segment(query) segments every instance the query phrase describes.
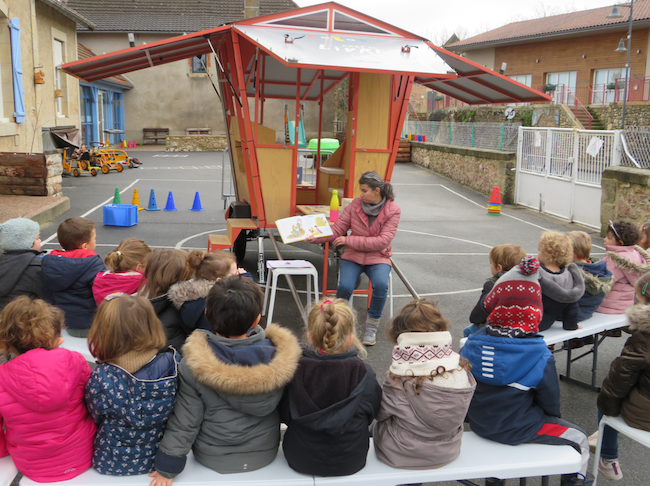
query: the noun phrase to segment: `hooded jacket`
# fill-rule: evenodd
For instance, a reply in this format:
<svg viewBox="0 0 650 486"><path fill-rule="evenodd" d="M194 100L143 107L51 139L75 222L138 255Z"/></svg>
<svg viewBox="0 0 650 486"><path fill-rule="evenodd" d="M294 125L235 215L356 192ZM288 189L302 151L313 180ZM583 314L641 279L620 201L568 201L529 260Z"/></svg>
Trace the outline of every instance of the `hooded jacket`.
<svg viewBox="0 0 650 486"><path fill-rule="evenodd" d="M613 361L608 374L604 381L597 400L598 407L605 415L614 416L621 415L627 424L635 428L650 431L650 305L634 305L626 310L630 330L632 334L626 343L620 356Z"/></svg>
<svg viewBox="0 0 650 486"><path fill-rule="evenodd" d="M31 298L42 298L43 294L42 286L41 267L42 256L46 253L34 250L27 249L25 250L13 250L0 253L0 311L10 302L15 298L19 296L25 295Z"/></svg>
<svg viewBox="0 0 650 486"><path fill-rule="evenodd" d="M368 428L378 413L381 400L381 389L371 367L358 358L356 350L334 355L320 354L310 350L304 350L295 376L286 390L280 407L281 419L287 426L283 441L284 455L291 468L303 474L322 476L342 476L356 473L365 466L370 436Z"/></svg>
<svg viewBox="0 0 650 486"><path fill-rule="evenodd" d="M120 292L132 295L136 293L146 282L142 272L134 271L130 271L118 273L114 273L110 271L98 273L93 283L93 296L98 307L106 297L111 294Z"/></svg>
<svg viewBox="0 0 650 486"><path fill-rule="evenodd" d="M543 316L539 326L539 332L549 329L555 321L563 321L563 329L570 330L578 329L578 302L585 292L585 285L582 273L577 265L572 263L558 272L553 272L540 265L540 284L542 292Z"/></svg>
<svg viewBox="0 0 650 486"><path fill-rule="evenodd" d="M69 251L55 250L43 257L41 265L43 281L43 291L45 300L65 311L65 326L72 329L90 329L97 306L93 297L92 286L95 278L98 273L105 270L105 265L99 256L91 251L83 249Z"/></svg>
<svg viewBox="0 0 650 486"><path fill-rule="evenodd" d="M38 348L26 352L0 365L0 458L10 453L17 468L29 479L39 482L55 482L74 478L90 467L96 427L89 415L84 402L84 388L90 374L90 367L80 354L64 349L47 350Z"/></svg>
<svg viewBox="0 0 650 486"><path fill-rule="evenodd" d="M190 333L197 329L213 331L205 316L206 300L208 294L210 290L214 285L215 281L200 279L196 279L177 283L170 287L168 294L168 298L179 313L184 325L185 332Z"/></svg>
<svg viewBox="0 0 650 486"><path fill-rule="evenodd" d="M171 346L178 350L183 354L183 346L188 335L192 333L193 329L186 327L178 309L176 309L169 297L167 293L149 300L156 314L164 326L167 338L166 346Z"/></svg>
<svg viewBox="0 0 650 486"><path fill-rule="evenodd" d="M479 300L471 312L469 320L472 324L481 325L485 325L489 314L485 309L483 303L485 298L490 292L499 278L506 273L505 271L501 271L486 280L483 287Z"/></svg>
<svg viewBox="0 0 650 486"><path fill-rule="evenodd" d="M375 449L378 459L392 467L411 469L425 469L441 467L457 458L460 453L463 430L463 423L477 383L471 374L463 369L451 371L451 373L467 374L467 386L460 388L441 386L440 382L445 381L444 377L437 377L435 381L424 380L418 394L415 393L415 384L413 380L402 377L392 378L388 372L382 388L383 392L381 407L373 433Z"/></svg>
<svg viewBox="0 0 650 486"><path fill-rule="evenodd" d="M581 270L585 284L585 292L578 302L578 318L579 322L589 319L601 304L603 300L612 288L613 280L612 274L607 268L606 262L597 258L593 258L591 263L583 262L574 262Z"/></svg>
<svg viewBox="0 0 650 486"><path fill-rule="evenodd" d="M351 235L346 236L345 251L341 258L362 265L386 264L391 265L390 258L392 254L391 243L396 233L401 213L399 206L393 201L388 199L373 223L369 225L368 216L363 212L361 198L355 198L345 209L332 228L333 236L318 239L319 243L329 242L340 236L345 236L351 228Z"/></svg>
<svg viewBox="0 0 650 486"><path fill-rule="evenodd" d="M157 354L152 360L133 374L114 364L100 364L92 373L86 387L86 402L92 418L98 425L98 430L95 438L92 465L101 474L124 476L143 474L151 472L155 456L168 419L173 409L177 386L177 375L180 358L173 348Z"/></svg>
<svg viewBox="0 0 650 486"><path fill-rule="evenodd" d="M284 386L290 382L296 370L301 351L295 338L291 332L276 325L270 325L266 330L256 327L247 339L227 339L206 331L197 330L187 339L180 367L179 388L173 413L169 420L155 460L155 468L163 476L173 478L183 470L187 455L191 449L196 460L203 465L220 473L232 473L256 470L269 464L275 459L280 439L278 404L282 396Z"/></svg>
<svg viewBox="0 0 650 486"><path fill-rule="evenodd" d="M650 256L645 250L639 246L614 246L606 245L607 254L603 259L613 276L613 281L611 290L604 299L597 312L608 314L620 314L624 313L626 309L634 304L634 295L635 297L634 285L643 273L650 271L650 266L648 263Z"/></svg>
<svg viewBox="0 0 650 486"><path fill-rule="evenodd" d="M484 328L469 336L460 354L470 361L477 384L468 412L468 416L472 430L479 436L505 444L516 445L524 442L539 431L545 422L545 416L560 417L560 392L554 358L540 335L524 338L514 338L489 336Z"/></svg>

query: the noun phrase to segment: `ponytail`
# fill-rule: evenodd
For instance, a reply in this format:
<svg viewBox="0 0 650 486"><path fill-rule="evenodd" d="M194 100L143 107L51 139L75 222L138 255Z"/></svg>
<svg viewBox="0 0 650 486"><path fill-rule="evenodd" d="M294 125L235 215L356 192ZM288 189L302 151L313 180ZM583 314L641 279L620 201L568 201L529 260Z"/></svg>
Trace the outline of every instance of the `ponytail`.
<svg viewBox="0 0 650 486"><path fill-rule="evenodd" d="M380 187L380 195L384 198L388 200L394 201L394 193L393 188L391 184L384 181L378 173L374 171L370 171L363 173L358 182L360 184L364 184L368 186L373 190Z"/></svg>

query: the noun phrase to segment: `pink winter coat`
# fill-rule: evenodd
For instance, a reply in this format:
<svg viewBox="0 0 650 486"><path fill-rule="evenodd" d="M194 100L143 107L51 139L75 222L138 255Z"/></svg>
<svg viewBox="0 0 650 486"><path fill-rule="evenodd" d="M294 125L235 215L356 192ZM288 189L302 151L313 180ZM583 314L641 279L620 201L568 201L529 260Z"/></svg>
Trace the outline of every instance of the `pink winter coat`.
<svg viewBox="0 0 650 486"><path fill-rule="evenodd" d="M79 353L63 349L46 350L42 349L33 349L5 363L0 366L0 458L10 454L17 468L29 479L39 482L54 482L73 478L90 468L96 427L89 415L84 402L85 386L91 372L90 367ZM6 431L2 430L3 423Z"/></svg>
<svg viewBox="0 0 650 486"><path fill-rule="evenodd" d="M641 247L627 246L614 246L606 245L607 254L603 259L606 263L608 269L613 273L612 287L609 293L606 295L597 312L608 314L623 314L627 308L634 304L635 291L634 286L636 282L648 269L646 260L642 254L637 251Z"/></svg>
<svg viewBox="0 0 650 486"><path fill-rule="evenodd" d="M334 236L326 238L318 238L317 243L331 241L340 236L345 236L349 229L353 230L350 235L346 237L345 252L341 258L362 265L386 264L391 265L390 259L392 255L391 242L395 235L399 222L401 211L398 205L393 201L387 200L384 206L372 225L368 226L368 216L363 212L361 198L355 198L345 209L332 228Z"/></svg>

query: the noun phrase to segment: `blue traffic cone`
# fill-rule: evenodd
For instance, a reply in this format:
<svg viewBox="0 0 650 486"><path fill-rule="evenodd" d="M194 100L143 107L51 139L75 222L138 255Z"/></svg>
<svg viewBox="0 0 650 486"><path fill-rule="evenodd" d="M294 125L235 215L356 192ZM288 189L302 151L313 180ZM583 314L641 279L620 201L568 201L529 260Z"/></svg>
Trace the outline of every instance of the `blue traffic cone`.
<svg viewBox="0 0 650 486"><path fill-rule="evenodd" d="M170 191L168 197L166 206L163 211L177 211L177 209L175 206L172 191Z"/></svg>
<svg viewBox="0 0 650 486"><path fill-rule="evenodd" d="M148 207L145 209L148 211L160 211L160 208L157 207L156 198L155 194L154 189L151 189Z"/></svg>
<svg viewBox="0 0 650 486"><path fill-rule="evenodd" d="M194 200L193 205L193 207L189 209L192 211L204 211L203 207L202 209L199 193L197 190Z"/></svg>

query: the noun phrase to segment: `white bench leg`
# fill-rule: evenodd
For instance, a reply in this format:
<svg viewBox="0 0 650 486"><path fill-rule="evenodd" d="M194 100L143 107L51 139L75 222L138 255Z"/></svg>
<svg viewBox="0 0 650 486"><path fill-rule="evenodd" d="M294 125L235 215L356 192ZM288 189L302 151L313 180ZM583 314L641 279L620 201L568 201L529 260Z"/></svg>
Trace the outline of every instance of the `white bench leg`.
<svg viewBox="0 0 650 486"><path fill-rule="evenodd" d="M393 284L392 269L389 275L389 297L390 301L389 305L390 313L390 318L393 318L394 313L393 294Z"/></svg>
<svg viewBox="0 0 650 486"><path fill-rule="evenodd" d="M306 285L307 301L307 305L308 313L312 306L311 282L311 280L312 275L308 274L306 276L305 274L306 280Z"/></svg>
<svg viewBox="0 0 650 486"><path fill-rule="evenodd" d="M271 294L268 313L267 321L267 325L272 323L272 318L273 314L276 295L278 275L277 272L273 272L272 281Z"/></svg>
<svg viewBox="0 0 650 486"><path fill-rule="evenodd" d="M318 278L318 273L314 268L314 273L312 274L314 281L314 294L315 302L319 302L319 288L318 284L319 276Z"/></svg>
<svg viewBox="0 0 650 486"><path fill-rule="evenodd" d="M266 313L268 301L269 281L271 278L273 272L273 268L269 268L269 269L265 285L264 300L263 308L262 312L262 316L266 315Z"/></svg>
<svg viewBox="0 0 650 486"><path fill-rule="evenodd" d="M599 424L598 433L598 438L596 451L594 455L593 464L593 471L594 479L593 486L597 485L598 476L599 472L599 465L602 446L602 442L604 433L604 429L606 425L606 420L601 419Z"/></svg>

